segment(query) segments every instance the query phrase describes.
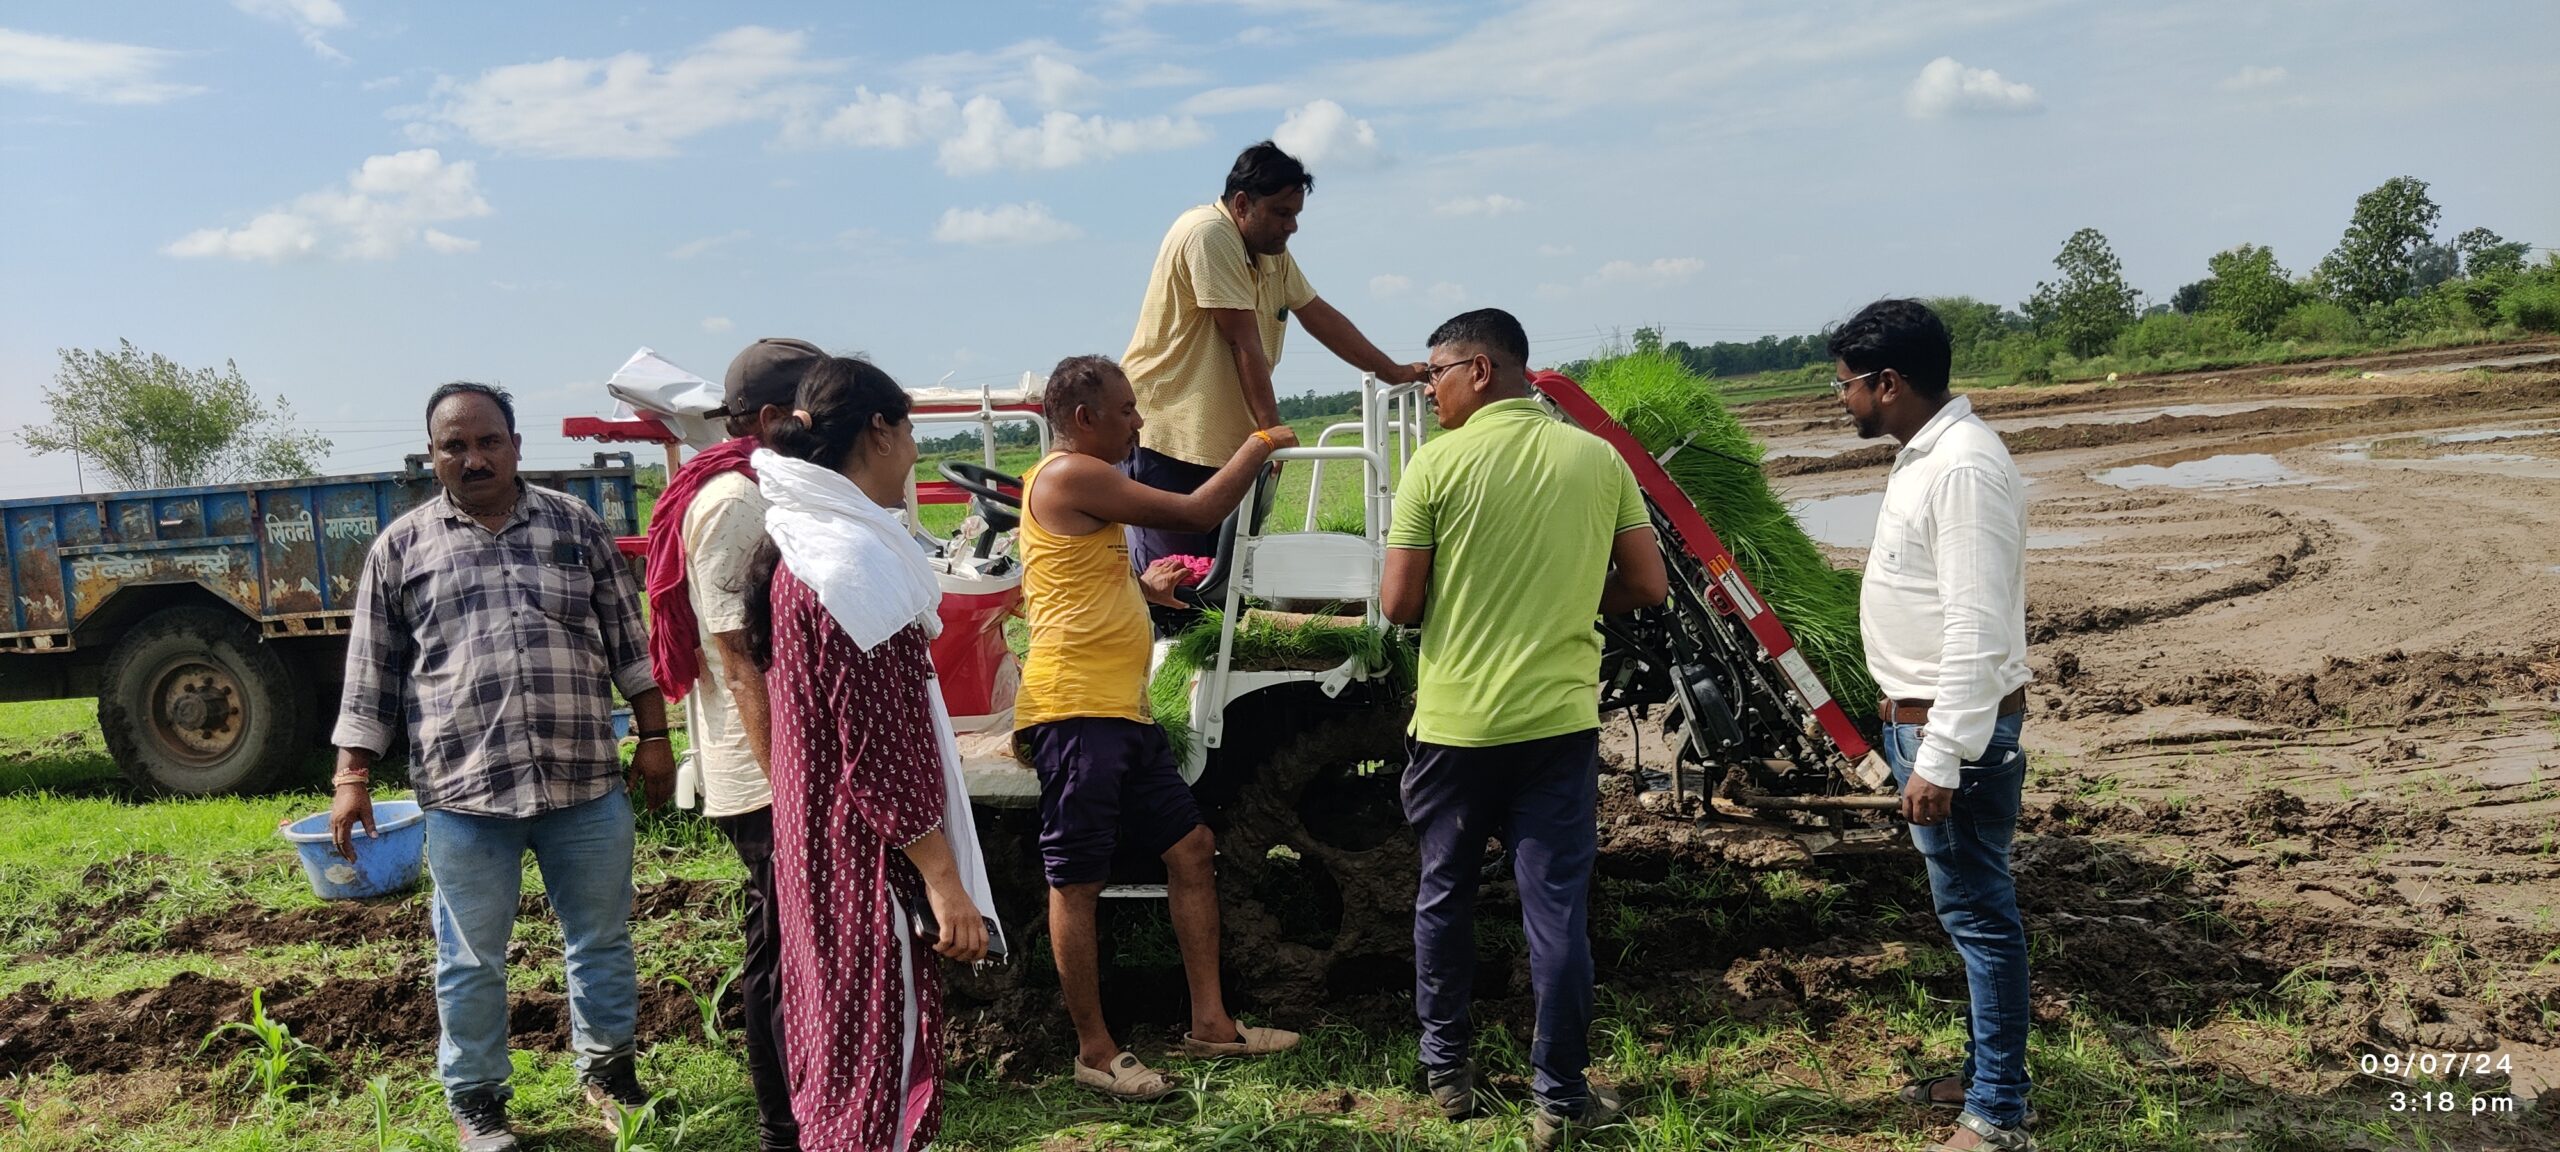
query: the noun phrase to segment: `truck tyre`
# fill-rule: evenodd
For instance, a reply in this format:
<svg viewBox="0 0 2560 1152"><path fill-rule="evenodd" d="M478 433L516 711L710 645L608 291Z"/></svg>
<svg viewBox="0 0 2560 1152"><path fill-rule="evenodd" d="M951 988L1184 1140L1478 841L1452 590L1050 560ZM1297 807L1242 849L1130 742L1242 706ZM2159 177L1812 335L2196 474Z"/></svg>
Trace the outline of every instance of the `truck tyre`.
<svg viewBox="0 0 2560 1152"><path fill-rule="evenodd" d="M126 776L147 794L196 796L255 792L273 786L308 761L315 740L316 708L291 663L237 615L210 608L180 606L151 615L121 638L105 665L99 700L99 722L108 747Z"/></svg>

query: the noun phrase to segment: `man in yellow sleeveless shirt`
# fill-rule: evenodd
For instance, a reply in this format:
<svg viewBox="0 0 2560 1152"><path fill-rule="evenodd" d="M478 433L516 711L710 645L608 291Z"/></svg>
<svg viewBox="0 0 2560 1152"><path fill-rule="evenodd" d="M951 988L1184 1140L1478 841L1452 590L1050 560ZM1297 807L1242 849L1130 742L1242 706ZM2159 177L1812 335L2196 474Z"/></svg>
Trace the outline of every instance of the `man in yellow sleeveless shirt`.
<svg viewBox="0 0 2560 1152"><path fill-rule="evenodd" d="M1297 442L1284 424L1253 431L1224 467L1190 493L1167 492L1135 481L1116 469L1134 451L1142 422L1128 378L1105 356L1078 356L1060 362L1046 384L1044 412L1057 446L1024 475L1019 548L1031 642L1015 707L1017 737L1041 780L1041 853L1050 892L1048 925L1062 992L1078 1035L1076 1081L1117 1099L1151 1101L1173 1091L1175 1081L1120 1050L1108 1031L1101 1008L1095 926L1098 899L1121 841L1164 860L1171 914L1191 993L1191 1027L1182 1048L1193 1056L1265 1055L1294 1047L1299 1037L1283 1030L1239 1025L1225 1010L1219 974L1219 929L1212 836L1148 706L1146 692L1152 641L1147 602L1171 605L1180 563L1163 560L1133 574L1124 526L1205 532L1230 514L1273 452Z"/></svg>

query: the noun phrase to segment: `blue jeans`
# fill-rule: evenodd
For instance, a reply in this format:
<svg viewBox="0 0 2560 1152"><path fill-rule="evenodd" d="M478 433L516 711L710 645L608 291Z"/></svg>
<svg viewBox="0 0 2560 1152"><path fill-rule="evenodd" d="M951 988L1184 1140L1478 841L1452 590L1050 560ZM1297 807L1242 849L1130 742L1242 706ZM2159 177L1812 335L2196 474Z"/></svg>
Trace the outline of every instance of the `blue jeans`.
<svg viewBox="0 0 2560 1152"><path fill-rule="evenodd" d="M1962 765L1960 783L1948 819L1933 827L1912 826L1911 835L1925 862L1939 919L1964 962L1970 998L1970 1037L1962 1072L1966 1085L1965 1108L1999 1127L2014 1128L2023 1123L2028 1089L2027 1048L2030 1023L2028 949L2008 861L2020 805L2026 761L2020 748L2021 715L2000 718L1980 758ZM1907 783L1922 734L1918 726L1885 725L1880 745L1899 787Z"/></svg>
<svg viewBox="0 0 2560 1152"><path fill-rule="evenodd" d="M1400 784L1404 810L1417 838L1420 860L1414 931L1421 1064L1432 1072L1451 1070L1468 1060L1474 1034L1470 1011L1476 963L1473 916L1487 838L1499 837L1509 849L1528 944L1536 1026L1530 1053L1533 1092L1540 1105L1566 1116L1580 1116L1588 1098L1589 1033L1594 1010L1594 972L1587 930L1588 890L1596 852L1597 730L1495 746L1454 747L1409 740L1410 761Z"/></svg>
<svg viewBox="0 0 2560 1152"><path fill-rule="evenodd" d="M618 788L598 800L524 819L483 817L431 810L425 814L428 865L433 881L432 915L436 942L435 990L441 1029L437 1068L450 1102L474 1095L509 1099L508 1004L505 957L519 905L524 853L532 850L562 929L573 1047L581 1073L602 1061L629 1057L636 1051L637 983L628 925L631 910L634 821L628 796Z"/></svg>

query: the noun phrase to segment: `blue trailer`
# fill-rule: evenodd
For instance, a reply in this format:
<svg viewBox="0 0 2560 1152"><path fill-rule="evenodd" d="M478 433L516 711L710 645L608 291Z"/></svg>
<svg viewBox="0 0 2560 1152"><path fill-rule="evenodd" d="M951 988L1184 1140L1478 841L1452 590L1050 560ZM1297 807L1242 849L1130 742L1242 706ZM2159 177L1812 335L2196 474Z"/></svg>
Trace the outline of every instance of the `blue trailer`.
<svg viewBox="0 0 2560 1152"><path fill-rule="evenodd" d="M100 726L114 759L134 783L150 793L200 795L258 790L288 783L320 762L336 714L356 578L379 529L441 491L423 456L412 456L403 472L0 501L0 533L5 535L7 611L0 615L0 702L96 696ZM589 469L523 473L526 482L571 493L597 510L617 537L638 535L636 473L629 453L598 453Z"/></svg>

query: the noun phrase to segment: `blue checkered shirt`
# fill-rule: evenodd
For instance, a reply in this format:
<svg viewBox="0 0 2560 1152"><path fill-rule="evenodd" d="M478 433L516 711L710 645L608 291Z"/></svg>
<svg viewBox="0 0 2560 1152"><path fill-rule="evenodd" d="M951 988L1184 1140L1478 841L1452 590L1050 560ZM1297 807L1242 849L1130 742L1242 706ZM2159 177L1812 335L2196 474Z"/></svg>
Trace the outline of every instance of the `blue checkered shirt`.
<svg viewBox="0 0 2560 1152"><path fill-rule="evenodd" d="M409 734L410 779L421 807L479 816L523 818L601 798L620 785L621 765L611 722L613 686L629 698L655 689L637 583L601 518L579 499L528 485L506 524L493 533L441 496L400 517L371 545L357 589L335 746L385 753L398 724Z"/></svg>

